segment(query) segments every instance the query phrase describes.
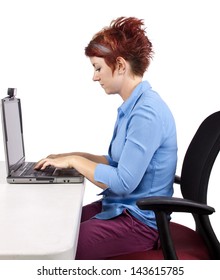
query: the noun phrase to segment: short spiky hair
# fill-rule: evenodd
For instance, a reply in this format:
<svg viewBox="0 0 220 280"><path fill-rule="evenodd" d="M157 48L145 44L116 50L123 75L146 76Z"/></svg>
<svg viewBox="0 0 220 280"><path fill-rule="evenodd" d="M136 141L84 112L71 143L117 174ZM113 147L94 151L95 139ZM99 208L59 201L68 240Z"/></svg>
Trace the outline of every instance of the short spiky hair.
<svg viewBox="0 0 220 280"><path fill-rule="evenodd" d="M107 65L114 71L116 63L116 59L120 56L130 63L132 71L135 75L142 76L147 69L150 63L150 61L153 55L152 45L146 34L144 26L143 20L132 17L120 17L111 22L110 26L104 28L93 36L93 38L85 49L85 55L91 57L95 56L104 58Z"/></svg>

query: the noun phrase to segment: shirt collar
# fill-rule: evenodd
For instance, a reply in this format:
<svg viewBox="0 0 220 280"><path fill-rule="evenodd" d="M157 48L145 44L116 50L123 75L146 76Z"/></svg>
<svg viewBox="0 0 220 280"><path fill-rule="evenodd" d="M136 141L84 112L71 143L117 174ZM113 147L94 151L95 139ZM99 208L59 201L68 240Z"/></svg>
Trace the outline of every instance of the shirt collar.
<svg viewBox="0 0 220 280"><path fill-rule="evenodd" d="M126 115L130 113L135 105L137 101L144 91L152 87L150 85L147 81L142 81L144 82L139 83L135 88L128 99L122 103L122 105L118 108L118 112L121 116L121 114Z"/></svg>

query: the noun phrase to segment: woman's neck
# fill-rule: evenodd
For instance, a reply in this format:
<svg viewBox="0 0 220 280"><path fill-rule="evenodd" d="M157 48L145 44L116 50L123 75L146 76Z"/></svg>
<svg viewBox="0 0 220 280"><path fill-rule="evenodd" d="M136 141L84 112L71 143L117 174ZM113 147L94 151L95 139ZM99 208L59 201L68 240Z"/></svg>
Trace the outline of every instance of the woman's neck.
<svg viewBox="0 0 220 280"><path fill-rule="evenodd" d="M129 98L133 91L136 87L138 84L142 82L142 77L138 76L134 76L131 80L131 78L125 80L122 87L120 92L119 94L124 101L125 101Z"/></svg>

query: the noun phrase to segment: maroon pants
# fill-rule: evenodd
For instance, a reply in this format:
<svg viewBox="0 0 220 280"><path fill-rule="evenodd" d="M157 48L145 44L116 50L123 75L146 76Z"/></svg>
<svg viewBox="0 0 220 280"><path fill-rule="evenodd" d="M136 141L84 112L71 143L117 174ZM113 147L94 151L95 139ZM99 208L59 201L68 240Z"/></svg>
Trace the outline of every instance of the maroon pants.
<svg viewBox="0 0 220 280"><path fill-rule="evenodd" d="M94 215L101 212L101 201L97 201L83 207L80 228L76 259L81 260L97 260L106 259L110 257L120 255L152 249L157 246L158 238L158 232L154 229L147 226L132 216L128 211L124 211L120 216L107 220L103 220L92 218Z"/></svg>

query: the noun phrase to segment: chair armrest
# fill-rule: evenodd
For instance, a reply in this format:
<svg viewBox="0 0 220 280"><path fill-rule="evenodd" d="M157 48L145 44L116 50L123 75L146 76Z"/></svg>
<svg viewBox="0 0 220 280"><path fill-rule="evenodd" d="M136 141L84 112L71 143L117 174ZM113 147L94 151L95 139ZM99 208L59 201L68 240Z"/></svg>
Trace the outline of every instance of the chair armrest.
<svg viewBox="0 0 220 280"><path fill-rule="evenodd" d="M136 202L138 207L143 210L152 210L158 212L162 211L163 212L167 213L176 212L184 212L201 215L209 215L216 211L215 210L215 209L205 204L194 202L194 201L181 198L172 197L160 196L156 196L152 197L149 197L140 199Z"/></svg>
<svg viewBox="0 0 220 280"><path fill-rule="evenodd" d="M180 185L181 183L181 177L177 175L175 175L174 182L175 183Z"/></svg>

